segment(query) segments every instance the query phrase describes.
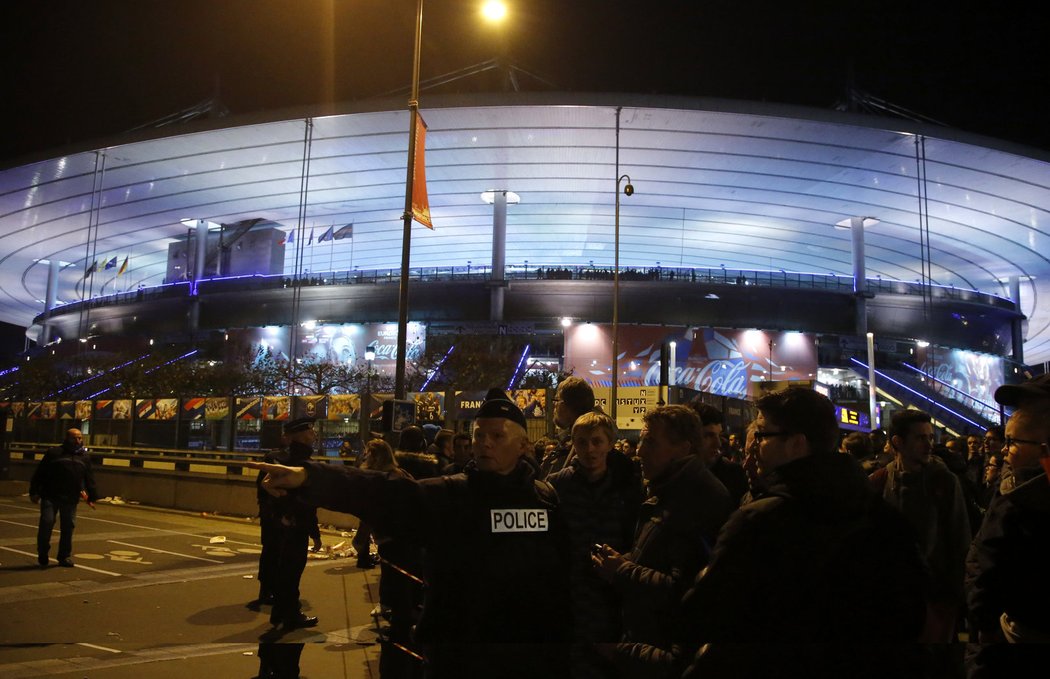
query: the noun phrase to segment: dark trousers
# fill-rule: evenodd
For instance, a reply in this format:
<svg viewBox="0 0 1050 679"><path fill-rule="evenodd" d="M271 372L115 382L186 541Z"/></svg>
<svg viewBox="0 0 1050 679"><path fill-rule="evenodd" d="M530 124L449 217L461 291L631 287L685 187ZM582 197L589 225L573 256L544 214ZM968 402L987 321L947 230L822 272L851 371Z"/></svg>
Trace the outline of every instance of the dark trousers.
<svg viewBox="0 0 1050 679"><path fill-rule="evenodd" d="M72 552L72 540L76 522L77 502L67 503L41 497L40 502L41 513L39 523L37 539L37 546L38 558L42 561L46 561L50 550L50 541L57 515L60 519L60 537L57 557L60 561L71 556Z"/></svg>
<svg viewBox="0 0 1050 679"><path fill-rule="evenodd" d="M279 524L280 528L279 533L279 551L276 570L270 584L275 600L271 613L270 622L275 625L295 618L301 614L301 605L299 599L299 582L307 561L307 549L309 537L306 531L298 527Z"/></svg>
<svg viewBox="0 0 1050 679"><path fill-rule="evenodd" d="M281 529L280 520L270 516L261 516L260 522L262 550L260 554L258 575L260 599L266 598L274 593L273 582L276 576L280 555Z"/></svg>

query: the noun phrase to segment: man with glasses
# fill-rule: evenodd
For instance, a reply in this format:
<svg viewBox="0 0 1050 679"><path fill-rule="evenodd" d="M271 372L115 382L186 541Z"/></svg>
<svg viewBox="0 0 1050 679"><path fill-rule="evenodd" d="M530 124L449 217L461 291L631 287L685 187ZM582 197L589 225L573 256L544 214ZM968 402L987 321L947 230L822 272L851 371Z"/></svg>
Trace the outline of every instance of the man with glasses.
<svg viewBox="0 0 1050 679"><path fill-rule="evenodd" d="M896 412L892 420L890 440L895 452L895 460L871 477L874 485L890 505L901 511L914 529L931 575L931 588L925 640L930 643L949 643L955 640L955 627L963 601L963 565L971 535L964 496L959 481L938 456L932 454L934 443L934 431L930 415L917 409Z"/></svg>
<svg viewBox="0 0 1050 679"><path fill-rule="evenodd" d="M758 415L750 432L757 472L764 487L756 499L734 512L720 533L707 568L702 571L683 600L678 632L679 663L693 662L685 677L800 677L856 675L861 668L870 676L906 676L897 670L909 668L925 615L923 563L907 522L875 494L854 457L837 453L838 423L832 401L811 389L792 387L758 399Z"/></svg>
<svg viewBox="0 0 1050 679"><path fill-rule="evenodd" d="M546 454L540 463L541 475L545 477L558 472L565 467L572 458L571 430L577 418L586 413L595 410L595 399L592 387L584 379L574 376L569 376L558 385L554 399L553 421L561 433L558 446L550 453Z"/></svg>
<svg viewBox="0 0 1050 679"><path fill-rule="evenodd" d="M1003 452L1014 469L1018 483L1011 491L1000 495L993 500L967 557L967 598L979 643L984 644L975 658L972 676L1005 676L1002 662L1009 659L1002 647L986 645L998 642L1050 642L1050 593L1045 585L1047 565L1050 561L1050 484L1046 478L1050 467L1050 375L1043 375L1023 384L1000 387L995 394L996 402L1016 408L1006 425Z"/></svg>

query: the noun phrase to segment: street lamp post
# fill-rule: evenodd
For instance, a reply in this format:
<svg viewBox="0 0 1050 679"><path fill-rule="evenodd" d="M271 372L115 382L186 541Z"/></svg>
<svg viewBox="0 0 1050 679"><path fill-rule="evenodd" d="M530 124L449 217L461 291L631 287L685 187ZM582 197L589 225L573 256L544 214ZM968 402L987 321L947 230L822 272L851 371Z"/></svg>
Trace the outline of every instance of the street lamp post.
<svg viewBox="0 0 1050 679"><path fill-rule="evenodd" d="M377 346L377 342L374 341L367 345L365 353L365 358L367 362L366 383L365 397L361 399L361 418L359 428L362 439L362 443L366 443L370 436L371 418L371 399L373 362L376 356Z"/></svg>
<svg viewBox="0 0 1050 679"><path fill-rule="evenodd" d="M619 153L620 149L620 119L622 107L616 107L616 153L615 157L616 175L614 230L614 283L613 298L612 365L611 399L610 412L612 419L616 423L617 413L618 385L619 375L618 365L619 349L619 282L620 276L619 251L620 191L621 182L625 178L627 182L623 189L624 195L631 196L634 192L630 177L626 174L620 175Z"/></svg>
<svg viewBox="0 0 1050 679"><path fill-rule="evenodd" d="M419 96L423 0L417 0L413 58L413 68L410 98L408 104L410 114L407 170L403 227L402 256L400 276L398 330L396 352L395 383L395 399L404 399L406 394L406 370L408 291L411 239L411 227L413 219L412 201L415 170L416 142L416 131L419 115ZM505 17L506 9L499 2L488 2L483 9L484 15L492 21L500 21Z"/></svg>

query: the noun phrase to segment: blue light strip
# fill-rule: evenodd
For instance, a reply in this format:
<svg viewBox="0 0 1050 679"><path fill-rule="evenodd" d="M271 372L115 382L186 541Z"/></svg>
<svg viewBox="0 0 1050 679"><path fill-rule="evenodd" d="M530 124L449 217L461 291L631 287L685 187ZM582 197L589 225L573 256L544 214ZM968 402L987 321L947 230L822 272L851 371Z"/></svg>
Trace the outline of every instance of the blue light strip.
<svg viewBox="0 0 1050 679"><path fill-rule="evenodd" d="M198 353L199 350L195 349L185 354L153 368L145 372L147 375L161 368ZM122 385L122 382L118 382L110 387L95 393L87 397L85 400L90 400L113 389Z"/></svg>
<svg viewBox="0 0 1050 679"><path fill-rule="evenodd" d="M426 391L426 388L437 374L440 372L441 368L447 359L454 350L456 345L452 345L435 368L434 370L424 383L420 389L421 392Z"/></svg>
<svg viewBox="0 0 1050 679"><path fill-rule="evenodd" d="M20 369L20 366L13 366L13 367L0 371L0 378L11 373L16 372Z"/></svg>
<svg viewBox="0 0 1050 679"><path fill-rule="evenodd" d="M130 360L120 365L114 367L104 372L101 372L91 377L47 395L43 400L45 400L51 397L65 392L71 389L75 388L113 372L129 365L147 358L150 354L146 354L139 357L139 358Z"/></svg>
<svg viewBox="0 0 1050 679"><path fill-rule="evenodd" d="M517 381L519 373L520 373L523 365L526 361L530 351L531 345L527 344L516 367L515 371L506 389L511 390Z"/></svg>
<svg viewBox="0 0 1050 679"><path fill-rule="evenodd" d="M918 397L948 412L966 422L983 431L988 429L986 426L979 424L941 404L897 381L876 369L875 372L878 376L904 389ZM868 366L852 356L849 360L867 370Z"/></svg>

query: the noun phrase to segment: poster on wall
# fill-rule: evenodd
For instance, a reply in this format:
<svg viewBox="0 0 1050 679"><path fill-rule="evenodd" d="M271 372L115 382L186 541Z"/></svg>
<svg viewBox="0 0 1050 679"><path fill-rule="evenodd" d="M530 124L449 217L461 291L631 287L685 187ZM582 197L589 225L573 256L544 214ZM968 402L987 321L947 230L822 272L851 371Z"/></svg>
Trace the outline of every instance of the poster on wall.
<svg viewBox="0 0 1050 679"><path fill-rule="evenodd" d="M360 407L361 399L359 394L341 394L339 395L329 395L328 402L327 419L335 421L347 419L352 420L360 417Z"/></svg>
<svg viewBox="0 0 1050 679"><path fill-rule="evenodd" d="M547 412L546 389L522 389L513 391L509 394L512 399L522 411L527 418L545 418Z"/></svg>
<svg viewBox="0 0 1050 679"><path fill-rule="evenodd" d="M41 402L31 402L26 403L26 417L29 419L41 419Z"/></svg>
<svg viewBox="0 0 1050 679"><path fill-rule="evenodd" d="M76 401L62 401L58 402L57 411L57 416L59 420L63 420L70 421L76 418Z"/></svg>
<svg viewBox="0 0 1050 679"><path fill-rule="evenodd" d="M93 403L90 401L80 400L82 401L76 401L75 409L76 415L76 419L83 421L92 419L93 410L92 409Z"/></svg>
<svg viewBox="0 0 1050 679"><path fill-rule="evenodd" d="M182 404L182 419L187 420L201 420L205 418L206 398L202 397L191 397L185 399Z"/></svg>
<svg viewBox="0 0 1050 679"><path fill-rule="evenodd" d="M230 413L230 400L226 397L207 397L205 404L205 420L214 421L224 420L228 418Z"/></svg>
<svg viewBox="0 0 1050 679"><path fill-rule="evenodd" d="M816 346L812 335L796 332L674 327L620 326L619 387L655 386L659 384L662 346L674 342L673 361L668 350L668 360L673 369L672 384L713 394L745 399L752 395L752 385L764 381L814 380L817 369ZM611 387L611 326L598 324L577 324L565 330L565 369L589 382L593 387Z"/></svg>
<svg viewBox="0 0 1050 679"><path fill-rule="evenodd" d="M308 417L322 419L326 418L326 396L322 395L298 396L295 402L295 417Z"/></svg>
<svg viewBox="0 0 1050 679"><path fill-rule="evenodd" d="M135 406L136 419L145 420L170 420L175 419L178 405L178 400L173 398L169 399L136 399Z"/></svg>
<svg viewBox="0 0 1050 679"><path fill-rule="evenodd" d="M290 419L291 398L287 396L267 396L263 397L262 410L263 419L279 421Z"/></svg>
<svg viewBox="0 0 1050 679"><path fill-rule="evenodd" d="M56 419L57 413L57 402L51 401L45 401L40 404L39 414L40 419L52 420Z"/></svg>
<svg viewBox="0 0 1050 679"><path fill-rule="evenodd" d="M444 394L440 392L416 392L408 395L416 404L416 412L415 417L416 423L420 425L430 423L440 424L443 423L445 414L444 401Z"/></svg>
<svg viewBox="0 0 1050 679"><path fill-rule="evenodd" d="M362 368L366 368L365 354L368 346L374 345L375 357L370 364L375 374L392 376L396 373L398 324L322 324L306 322L300 327L296 340L295 359L314 360ZM267 352L276 359L288 361L291 353L289 345L290 337L289 328L285 326L269 326L261 328L248 328L229 331L231 346L243 347L253 352ZM418 361L425 351L426 324L410 321L407 326L406 353L408 361Z"/></svg>
<svg viewBox="0 0 1050 679"><path fill-rule="evenodd" d="M235 400L235 418L241 420L257 420L262 418L262 399L258 397L237 397Z"/></svg>
<svg viewBox="0 0 1050 679"><path fill-rule="evenodd" d="M999 421L999 410L994 397L995 390L1004 383L1004 365L1001 357L971 351L930 346L919 350L919 369L935 378L930 386L941 395L964 404L991 421Z"/></svg>

